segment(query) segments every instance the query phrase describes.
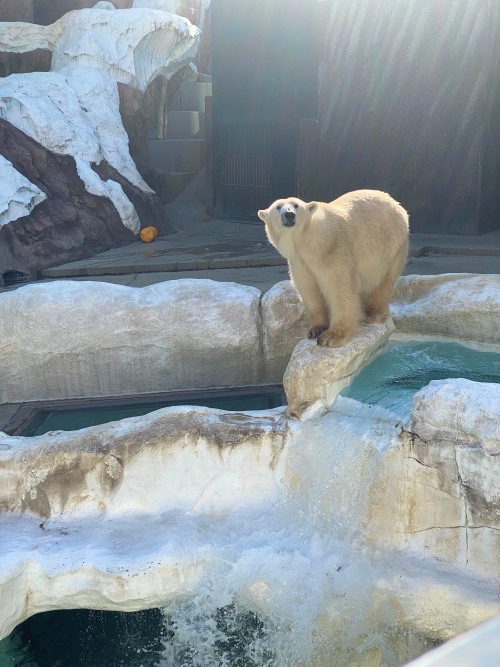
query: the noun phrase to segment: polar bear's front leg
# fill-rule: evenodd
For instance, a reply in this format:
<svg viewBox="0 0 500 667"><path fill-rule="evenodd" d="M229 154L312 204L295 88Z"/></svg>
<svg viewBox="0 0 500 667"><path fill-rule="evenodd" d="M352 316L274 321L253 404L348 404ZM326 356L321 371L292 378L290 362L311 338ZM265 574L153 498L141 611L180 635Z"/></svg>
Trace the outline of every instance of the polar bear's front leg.
<svg viewBox="0 0 500 667"><path fill-rule="evenodd" d="M362 311L357 280L350 272L332 269L327 272L318 275L318 282L329 311L329 327L321 333L317 341L318 345L328 347L338 347L348 342L354 334L362 317Z"/></svg>
<svg viewBox="0 0 500 667"><path fill-rule="evenodd" d="M289 270L291 279L300 296L307 313L310 327L307 333L307 338L318 338L319 335L328 328L329 322L329 311L318 284L313 274L301 260L289 260Z"/></svg>

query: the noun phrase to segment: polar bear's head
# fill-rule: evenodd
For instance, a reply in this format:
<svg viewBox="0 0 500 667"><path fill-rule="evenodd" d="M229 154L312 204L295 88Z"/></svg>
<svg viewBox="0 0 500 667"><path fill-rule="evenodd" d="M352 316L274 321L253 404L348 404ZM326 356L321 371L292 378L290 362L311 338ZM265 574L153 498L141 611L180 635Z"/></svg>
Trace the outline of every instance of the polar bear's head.
<svg viewBox="0 0 500 667"><path fill-rule="evenodd" d="M277 199L268 209L258 211L259 218L265 223L268 228L274 228L277 232L283 228L292 228L298 225L303 224L307 221L317 208L317 202L306 203L298 198Z"/></svg>
<svg viewBox="0 0 500 667"><path fill-rule="evenodd" d="M265 223L267 238L285 258L290 259L296 254L296 244L300 242L300 232L306 229L313 213L315 212L318 206L316 202L306 203L299 199L293 198L281 199L277 200L267 209L258 211L258 216Z"/></svg>

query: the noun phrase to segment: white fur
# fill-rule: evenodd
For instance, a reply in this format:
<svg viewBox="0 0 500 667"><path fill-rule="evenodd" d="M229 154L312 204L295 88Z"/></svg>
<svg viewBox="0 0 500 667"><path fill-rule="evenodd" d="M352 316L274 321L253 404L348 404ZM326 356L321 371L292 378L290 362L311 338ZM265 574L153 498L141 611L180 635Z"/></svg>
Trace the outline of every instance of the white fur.
<svg viewBox="0 0 500 667"><path fill-rule="evenodd" d="M406 262L408 250L408 215L402 206L386 193L372 190L360 190L343 195L331 203L312 202L306 203L296 198L277 200L267 209L258 211L259 218L264 221L269 240L288 261L291 278L297 289L308 313L310 324L309 337L318 337L318 344L333 347L343 344L351 338L364 315L370 322L381 322L388 314L388 307L394 286ZM294 226L287 226L284 212L294 210L295 214Z"/></svg>

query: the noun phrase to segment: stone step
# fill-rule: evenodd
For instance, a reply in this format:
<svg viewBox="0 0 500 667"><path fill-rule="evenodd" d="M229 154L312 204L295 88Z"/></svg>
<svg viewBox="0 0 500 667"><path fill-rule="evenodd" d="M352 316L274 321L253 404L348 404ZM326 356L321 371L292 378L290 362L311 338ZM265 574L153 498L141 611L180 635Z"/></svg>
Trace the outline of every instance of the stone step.
<svg viewBox="0 0 500 667"><path fill-rule="evenodd" d="M204 139L205 135L205 114L197 111L175 110L169 110L167 117L167 139Z"/></svg>
<svg viewBox="0 0 500 667"><path fill-rule="evenodd" d="M148 140L149 158L149 165L154 168L169 172L198 172L204 166L205 154L205 144L204 140L192 139L166 139L162 140Z"/></svg>
<svg viewBox="0 0 500 667"><path fill-rule="evenodd" d="M171 108L173 110L180 110L205 112L205 98L212 95L212 84L193 81L183 81L180 85L178 90L174 98Z"/></svg>

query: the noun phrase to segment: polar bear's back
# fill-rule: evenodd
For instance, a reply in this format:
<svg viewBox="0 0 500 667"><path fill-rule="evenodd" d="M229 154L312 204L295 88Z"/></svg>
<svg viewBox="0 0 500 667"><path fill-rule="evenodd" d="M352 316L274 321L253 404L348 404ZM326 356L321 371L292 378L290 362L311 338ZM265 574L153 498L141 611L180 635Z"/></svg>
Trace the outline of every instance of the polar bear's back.
<svg viewBox="0 0 500 667"><path fill-rule="evenodd" d="M404 235L408 233L408 215L405 209L387 193L376 190L364 189L346 193L325 206L331 211L346 218L354 225L374 225L381 231L388 224L393 231L395 226L401 229Z"/></svg>
<svg viewBox="0 0 500 667"><path fill-rule="evenodd" d="M339 231L347 244L352 245L361 252L384 248L389 251L393 248L399 248L401 244L407 241L409 229L409 221L408 214L402 206L387 193L375 190L364 189L347 193L329 203L320 204L318 213L326 225L331 227L339 241Z"/></svg>
<svg viewBox="0 0 500 667"><path fill-rule="evenodd" d="M347 193L332 202L319 205L317 213L322 220L321 226L330 230L332 247L336 247L335 255L344 254L351 258L352 267L359 275L363 284L371 285L379 281L396 258L403 258L407 255L409 227L408 214L404 208L386 192L365 189Z"/></svg>

